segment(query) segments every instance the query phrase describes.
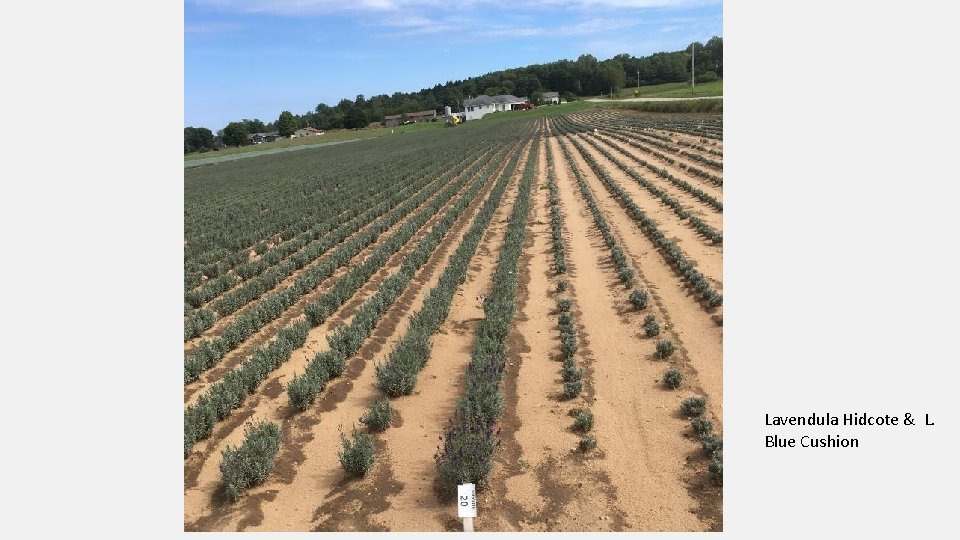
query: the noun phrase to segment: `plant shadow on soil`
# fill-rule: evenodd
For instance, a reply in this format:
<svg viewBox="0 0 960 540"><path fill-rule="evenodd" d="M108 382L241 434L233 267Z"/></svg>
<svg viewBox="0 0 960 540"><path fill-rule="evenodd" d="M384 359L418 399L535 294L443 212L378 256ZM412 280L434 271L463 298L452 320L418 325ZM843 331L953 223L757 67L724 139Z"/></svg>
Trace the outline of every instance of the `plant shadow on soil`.
<svg viewBox="0 0 960 540"><path fill-rule="evenodd" d="M313 515L314 522L326 515L331 517L315 527L312 532L335 532L347 530L366 532L389 532L389 527L371 520L371 516L381 513L389 509L391 505L387 498L400 493L405 485L393 478L392 466L380 444L372 471L362 478L353 478L339 470L330 471L329 476L339 475L339 479L332 484L332 488L325 498L326 502L316 508ZM369 497L371 491L378 491L378 497ZM349 529L342 529L343 524L354 525ZM330 484L324 480L323 484Z"/></svg>

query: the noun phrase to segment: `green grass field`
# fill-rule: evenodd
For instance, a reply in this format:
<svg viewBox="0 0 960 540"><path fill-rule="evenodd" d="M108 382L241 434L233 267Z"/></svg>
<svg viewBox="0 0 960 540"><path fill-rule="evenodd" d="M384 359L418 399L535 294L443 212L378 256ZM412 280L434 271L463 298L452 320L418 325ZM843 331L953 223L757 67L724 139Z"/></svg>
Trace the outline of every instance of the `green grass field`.
<svg viewBox="0 0 960 540"><path fill-rule="evenodd" d="M185 161L240 154L252 153L275 149L316 145L333 142L412 134L445 128L442 119L435 122L418 123L392 128L381 127L356 130L331 130L320 136L311 136L292 139L279 139L273 142L239 147L228 147L215 152L194 153L183 156ZM535 118L557 115L598 106L594 103L580 101L558 105L543 106L527 111L512 111L508 113L497 113L485 116L480 122L500 121L508 119ZM472 124L478 121L472 121L467 124Z"/></svg>
<svg viewBox="0 0 960 540"><path fill-rule="evenodd" d="M274 149L314 145L326 143L369 138L419 132L443 127L443 121L411 124L394 128L366 128L358 130L331 130L322 135L316 136L300 137L292 139L279 139L273 142L239 147L228 147L215 152L193 153L184 156L185 161L214 157L255 152Z"/></svg>
<svg viewBox="0 0 960 540"><path fill-rule="evenodd" d="M713 82L701 84L696 84L695 91L691 92L690 86L685 83L666 83L658 85L646 86L641 86L639 90L641 97L655 97L659 98L674 97L678 98L696 96L704 97L723 96L723 79ZM617 98L630 98L635 97L633 93L637 90L636 86L629 86L620 91ZM602 98L609 96L596 96Z"/></svg>

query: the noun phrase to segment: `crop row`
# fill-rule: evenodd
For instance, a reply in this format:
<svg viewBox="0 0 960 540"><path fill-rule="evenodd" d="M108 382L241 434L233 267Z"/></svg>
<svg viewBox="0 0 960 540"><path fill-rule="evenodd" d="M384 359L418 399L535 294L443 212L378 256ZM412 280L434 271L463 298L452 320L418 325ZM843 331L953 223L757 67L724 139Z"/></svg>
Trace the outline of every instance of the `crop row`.
<svg viewBox="0 0 960 540"><path fill-rule="evenodd" d="M716 198L682 179L673 176L669 171L664 168L659 167L626 151L620 146L608 140L603 140L610 146L616 149L621 153L637 162L652 172L663 178L702 202L710 206L716 210L722 212L723 208L723 203ZM619 140L628 144L632 144L631 140L612 132L605 133L615 139ZM722 187L722 178L719 185Z"/></svg>
<svg viewBox="0 0 960 540"><path fill-rule="evenodd" d="M678 145L694 149L703 152L717 156L721 158L723 157L723 152L719 150L681 139L674 140L668 137L651 132L647 130L642 130L646 135L651 137L660 138L669 142L673 142Z"/></svg>
<svg viewBox="0 0 960 540"><path fill-rule="evenodd" d="M723 159L723 152L717 149L681 139L674 140L667 138L681 146L686 146L686 147L713 155ZM655 133L651 133L647 130L646 134L652 137L656 135Z"/></svg>
<svg viewBox="0 0 960 540"><path fill-rule="evenodd" d="M343 244L329 258L305 273L290 287L266 297L253 309L238 317L212 341L204 340L186 358L184 366L184 381L188 382L196 379L199 374L217 363L223 356L265 325L279 316L302 296L313 289L340 267L346 265L361 250L377 241L380 235L400 221L432 194L424 192L396 208L378 222L368 228L360 235ZM305 312L312 325L317 326L332 310L346 299L345 295L359 287L394 251L400 247L399 240L406 242L427 219L468 182L480 164L476 162L459 180L452 182L413 219L405 223L362 264L343 277L335 286L318 301L307 305Z"/></svg>
<svg viewBox="0 0 960 540"><path fill-rule="evenodd" d="M559 207L559 196L554 167L554 162L550 145L546 145L546 152L547 170L551 219L551 229L554 252L554 265L555 271L559 274L565 273L567 268L566 261L562 230L563 224L563 220L561 211Z"/></svg>
<svg viewBox="0 0 960 540"><path fill-rule="evenodd" d="M658 114L656 115L617 115L613 121L618 125L625 125L683 133L699 137L706 137L711 139L722 140L722 115Z"/></svg>
<svg viewBox="0 0 960 540"><path fill-rule="evenodd" d="M651 144L672 152L676 155L686 157L698 161L707 159L679 148L649 140L650 137L692 147L700 150L709 152L722 158L722 152L689 142L683 141L674 141L667 136L651 133L648 129L615 123L611 125L606 123L603 127L606 132L629 144L669 162L694 175L705 179L717 185L722 187L722 178L682 161L678 161L641 145L640 142ZM707 160L716 165L722 173L722 163L714 162ZM596 125L597 121L593 119L592 124Z"/></svg>
<svg viewBox="0 0 960 540"><path fill-rule="evenodd" d="M686 220L692 228L715 244L722 244L722 234L701 219L690 212L677 200L619 160L608 151L590 138L585 138L588 143L649 192L658 198L666 205L671 208L675 215L682 220ZM586 160L593 166L595 161L586 151L581 150ZM574 144L581 148L575 138L570 138Z"/></svg>
<svg viewBox="0 0 960 540"><path fill-rule="evenodd" d="M631 139L653 145L679 156L694 160L722 172L723 166L721 162L717 162L704 156L679 148L679 146L673 146L668 143L675 143L679 145L686 145L704 151L713 153L722 157L722 153L700 145L683 141L674 141L668 137L652 133L642 128L634 128L623 125L620 129L630 134ZM682 162L677 162L676 165L687 165ZM669 142L660 141L665 140Z"/></svg>
<svg viewBox="0 0 960 540"><path fill-rule="evenodd" d="M432 238L428 236L404 261L403 269L383 282L375 295L361 306L350 323L327 336L331 349L318 353L307 367L310 377L292 382L292 390L288 389L288 395L292 398L298 393L311 390L311 385L319 391L329 378L339 376L343 371L346 359L358 349L381 316L408 284L412 271L419 267L434 250L442 235L463 209L479 192L484 182L477 181L461 200L462 204L448 210L446 219L438 223ZM442 205L437 204L425 209L382 244L370 258L380 263L358 267L344 278L351 286L342 291L327 293L335 298L325 298L327 306L338 300L338 306L347 299L339 295L346 292L350 296L386 262L389 255L399 250L428 219L437 214ZM210 388L203 396L227 396L230 409L238 407L247 393L252 393L256 387L238 384L250 378L257 378L262 382L270 372L288 359L293 349L277 362L268 365L259 360L259 350L251 359L227 374L243 373L230 380L226 377ZM209 436L214 424L225 416L198 413L192 405L184 414L184 433L192 436L185 440L184 453L188 452L195 442ZM321 323L307 314L307 320L291 325L308 329ZM222 405L224 398L220 397L202 404L220 411L226 408ZM272 367L264 372L264 365ZM253 369L253 375L246 374ZM201 404L198 398L196 408ZM317 382L322 377L322 385Z"/></svg>
<svg viewBox="0 0 960 540"><path fill-rule="evenodd" d="M340 328L327 338L330 347L329 351L318 354L316 359L308 364L303 374L294 376L286 388L291 403L296 409L305 410L323 389L329 378L324 369L326 362L324 356L332 354L345 359L355 353L372 330L381 315L404 289L417 270L423 266L449 230L476 197L482 186L487 185L493 171L489 171L434 227L413 252L404 260L399 271L386 280L374 296L360 308L349 324ZM499 199L516 164L516 155L508 164L484 208L493 208L492 200ZM393 350L404 346L405 340L411 339L415 326L412 321L409 330ZM428 359L428 355L418 359L418 368ZM421 312L432 307L425 304L423 309L415 317L422 318ZM381 369L377 366L378 381L381 381ZM433 328L425 335L428 341ZM412 384L416 379L415 371L412 376ZM424 330L424 326L416 326L420 330Z"/></svg>
<svg viewBox="0 0 960 540"><path fill-rule="evenodd" d="M221 316L230 314L275 287L286 278L320 257L333 247L343 242L378 217L397 207L414 208L409 204L401 205L408 193L402 191L394 197L355 217L333 234L312 243L306 248L290 258L254 279L247 281L244 285L219 299L211 306ZM408 201L423 201L454 176L453 170L434 178L424 179L423 183L411 187L415 190L426 188Z"/></svg>
<svg viewBox="0 0 960 540"><path fill-rule="evenodd" d="M246 395L253 392L269 373L288 359L293 350L302 346L303 340L294 348L282 348L283 356L269 356L266 360L264 351L270 352L276 340L259 350L239 367L233 370L201 396L194 405L189 406L184 413L185 456L196 442L209 436L215 423L241 404ZM386 299L399 295L398 288L407 283L397 273L383 283L376 294L362 306L353 319L349 331L340 330L327 337L332 349L319 353L307 368L318 375L323 372L328 378L338 376L343 372L346 356L345 351L354 352L362 342L361 329L371 327L386 308ZM381 263L371 270L378 270L388 258L377 255L394 253L432 216L441 208L437 205L426 208L412 221L407 223L389 239L385 240L371 259L376 257ZM284 333L302 330L305 338L311 326L321 324L308 315L307 320L294 323L279 332L277 340L282 340ZM343 279L355 285L351 290L356 291L362 283L350 277L365 275L369 278L372 274L370 267L359 267ZM482 183L475 182L468 198L475 197Z"/></svg>
<svg viewBox="0 0 960 540"><path fill-rule="evenodd" d="M491 294L484 300L485 318L476 326L476 338L467 370L463 396L459 399L452 420L442 436L444 446L434 455L441 483L448 489L463 483L473 483L483 487L493 464L493 456L499 442L493 430L494 424L503 412L504 400L499 386L505 369L506 339L511 327L515 306L518 265L521 255L530 203L530 195L538 154L532 150L526 163L493 278ZM539 141L539 136L534 138L533 149L537 148Z"/></svg>
<svg viewBox="0 0 960 540"><path fill-rule="evenodd" d="M268 250L264 247L256 246L257 252L262 254L260 260L250 261L236 266L232 271L241 278L249 279L259 275L268 270L280 276L284 276L306 265L317 257L318 246L328 246L338 243L366 224L395 206L413 193L432 182L443 178L443 174L423 174L418 180L406 183L403 187L389 194L382 192L374 198L370 198L363 202L368 204L370 200L383 201L374 207L362 212L355 208L323 221L288 241ZM197 291L189 293L198 297L194 300L187 296L185 300L192 305L207 302L226 289L219 288L212 294L201 294L207 283ZM220 306L217 310L220 315L224 315L237 309L237 302L242 302L241 298ZM288 268L286 274L271 267L300 250L285 263ZM335 230L337 234L332 239L326 236Z"/></svg>
<svg viewBox="0 0 960 540"><path fill-rule="evenodd" d="M222 297L211 306L221 317L230 314L274 288L295 272L317 260L333 247L347 240L375 219L396 208L411 191L421 190L419 194L406 202L402 207L410 209L416 207L409 205L417 201L421 202L431 195L455 173L451 171L433 179L424 178L421 183L411 186L409 190L404 190L389 199L352 219L332 235L328 235L312 243L280 265L274 267L257 278L248 281L241 287ZM201 332L208 328L196 328ZM367 235L372 240L375 236Z"/></svg>
<svg viewBox="0 0 960 540"><path fill-rule="evenodd" d="M685 150L681 150L679 154L685 157L699 162L708 167L723 172L723 164L705 157L699 154L696 154Z"/></svg>
<svg viewBox="0 0 960 540"><path fill-rule="evenodd" d="M571 309L572 304L570 299L561 299L557 301L558 313L558 323L560 335L560 346L562 358L562 368L561 373L563 381L563 393L564 397L571 399L579 395L582 389L582 381L583 369L578 367L574 358L578 348L578 339Z"/></svg>
<svg viewBox="0 0 960 540"><path fill-rule="evenodd" d="M423 172L424 166L410 159L416 148L424 146L422 142L407 148L394 148L371 154L365 144L339 147L336 151L339 160L324 159L331 151L322 149L298 153L281 160L267 157L263 167L252 168L249 173L229 164L205 170L188 170L185 174L185 259L188 263L205 257L204 251L247 251L249 247L269 238L277 243L288 240L317 223L316 216L334 216L346 210L363 207L364 202L380 192L383 178L397 178L401 187ZM426 166L442 170L454 162L444 157Z"/></svg>
<svg viewBox="0 0 960 540"><path fill-rule="evenodd" d="M615 265L620 281L628 288L633 286L634 270L630 265L624 252L614 236L590 188L587 184L572 155L562 143L560 147L573 174L577 184L592 215L595 223L611 253L611 258Z"/></svg>
<svg viewBox="0 0 960 540"><path fill-rule="evenodd" d="M659 249L661 253L674 270L681 276L702 299L708 307L714 307L722 304L722 295L715 290L703 275L698 272L679 247L662 232L657 226L612 177L598 164L590 158L572 137L568 137L613 196L626 208L628 214L638 225L644 233Z"/></svg>
<svg viewBox="0 0 960 540"><path fill-rule="evenodd" d="M634 117L639 121L636 125L669 131L678 132L711 139L722 140L722 116L717 115L703 116L680 115L664 116L657 118Z"/></svg>
<svg viewBox="0 0 960 540"><path fill-rule="evenodd" d="M235 408L239 407L247 395L254 393L266 376L289 358L291 353L305 343L310 327L307 322L302 320L293 323L279 331L276 338L265 346L260 348L240 367L229 372L216 384L212 386L184 411L184 458L188 455L194 444L198 441L209 437L215 424L227 417Z"/></svg>
<svg viewBox="0 0 960 540"><path fill-rule="evenodd" d="M212 313L213 317L208 315L194 316L194 312L188 313L184 326L185 341L198 336L213 326L217 319L232 313L276 286L294 272L316 260L334 246L342 242L372 221L402 202L413 190L423 188L424 184L417 184L406 189L380 204L347 222L336 234L325 236L315 241L281 265L273 267L269 271L255 279L249 280L240 288L221 298L208 309L202 310ZM199 288L188 292L185 296L187 303L196 307L232 288L240 281L235 275L226 274L209 281ZM433 179L440 185L442 179Z"/></svg>
<svg viewBox="0 0 960 540"><path fill-rule="evenodd" d="M430 341L431 337L447 317L453 299L458 288L465 280L469 265L483 236L501 201L509 181L516 168L521 153L515 152L498 182L474 220L474 224L461 241L435 287L428 293L421 308L410 317L408 328L405 334L394 346L388 354L385 362L379 363L375 367L378 387L388 396L393 397L410 394L416 385L417 375L430 357L432 348Z"/></svg>
<svg viewBox="0 0 960 540"><path fill-rule="evenodd" d="M667 170L625 151L620 147L609 141L606 142L659 176L666 179L675 185L718 210L722 212L722 203L691 184L670 174ZM711 174L700 170L685 163L676 161L644 146L634 139L615 131L605 129L603 134L624 142L644 152L649 153L671 164L675 164L691 173L704 178L718 186L722 187L722 179ZM569 118L564 118L560 121L571 127L568 131L589 131L592 129L587 125L570 121Z"/></svg>
<svg viewBox="0 0 960 540"><path fill-rule="evenodd" d="M675 139L669 136L654 132L649 128L629 128L634 129L646 136L658 139L666 142L675 144L717 156L722 158L724 153L720 150L685 140L679 137Z"/></svg>
<svg viewBox="0 0 960 540"><path fill-rule="evenodd" d="M410 169L381 175L387 181L380 183L349 181L361 170L372 165L355 164L346 169L325 167L320 179L311 180L311 185L296 191L289 186L273 181L262 182L253 193L247 193L246 200L236 201L245 194L243 189L232 190L228 193L219 193L208 202L209 210L198 208L197 196L190 192L185 227L189 241L185 249L185 271L210 278L216 277L236 266L249 261L249 253L251 249L263 256L267 251L267 241L277 244L305 235L310 235L315 230L323 231L325 226L314 219L303 219L305 215L332 216L328 219L343 221L354 216L367 200L378 200L395 192L408 184L423 171ZM205 244L214 246L226 244L230 247L214 247L207 252L196 253ZM210 217L191 225L191 219L195 219L207 212ZM297 215L297 207L310 210ZM285 212L285 218L274 215L279 212ZM206 243L207 239L217 239L211 244ZM337 172L347 172L339 176L333 176Z"/></svg>

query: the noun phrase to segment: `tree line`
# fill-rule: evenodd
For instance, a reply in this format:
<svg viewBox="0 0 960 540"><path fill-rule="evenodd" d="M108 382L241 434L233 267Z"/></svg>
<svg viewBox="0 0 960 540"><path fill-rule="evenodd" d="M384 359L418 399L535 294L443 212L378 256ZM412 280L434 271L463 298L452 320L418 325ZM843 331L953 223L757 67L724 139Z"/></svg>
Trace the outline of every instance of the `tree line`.
<svg viewBox="0 0 960 540"><path fill-rule="evenodd" d="M614 93L625 87L654 85L671 82L690 82L693 50L697 82L710 82L723 76L722 37L714 36L705 43L696 42L681 51L659 52L642 58L623 53L602 61L589 54L582 55L575 60L565 60L498 71L464 80L451 81L410 93L396 92L391 95L382 94L368 98L361 94L353 100L345 98L333 106L320 103L311 111L298 115L284 110L277 120L266 124L258 119L244 119L230 123L215 134L207 128L186 127L184 131L184 153L248 144L247 134L278 131L281 136L289 136L297 129L307 127L325 130L362 128L374 122L382 122L385 116L403 114L426 110L441 110L445 105L460 111L465 99L482 95L510 94L528 98L535 104L542 102L542 92L556 91L568 102L584 96Z"/></svg>

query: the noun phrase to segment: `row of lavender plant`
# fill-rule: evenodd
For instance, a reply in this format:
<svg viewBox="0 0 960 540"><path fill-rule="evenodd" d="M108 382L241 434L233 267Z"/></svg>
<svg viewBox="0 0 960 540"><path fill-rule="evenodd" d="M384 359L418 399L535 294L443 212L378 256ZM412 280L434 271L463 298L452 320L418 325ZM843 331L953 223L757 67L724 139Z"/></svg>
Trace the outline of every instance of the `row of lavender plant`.
<svg viewBox="0 0 960 540"><path fill-rule="evenodd" d="M511 327L515 308L518 271L529 210L531 188L537 161L537 152L531 152L526 163L493 278L491 294L484 300L485 317L476 328L476 337L465 379L464 392L443 435L443 445L434 456L441 484L449 490L461 483L473 483L482 488L492 467L495 450L500 444L493 426L503 413L504 401L500 386L505 368L506 339ZM539 140L539 135L534 140L533 148L537 147Z"/></svg>

